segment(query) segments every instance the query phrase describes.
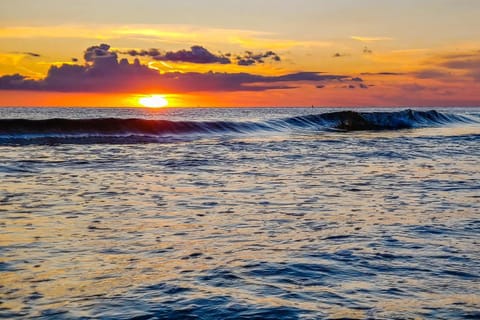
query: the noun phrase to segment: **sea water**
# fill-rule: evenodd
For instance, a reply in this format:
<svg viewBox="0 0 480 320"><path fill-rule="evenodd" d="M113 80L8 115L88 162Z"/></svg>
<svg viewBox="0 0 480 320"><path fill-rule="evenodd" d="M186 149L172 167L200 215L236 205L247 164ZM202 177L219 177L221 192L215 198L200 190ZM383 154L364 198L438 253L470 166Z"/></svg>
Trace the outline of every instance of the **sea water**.
<svg viewBox="0 0 480 320"><path fill-rule="evenodd" d="M480 109L345 109L300 108L198 109L1 108L0 120L0 318L91 319L479 319L480 315Z"/></svg>

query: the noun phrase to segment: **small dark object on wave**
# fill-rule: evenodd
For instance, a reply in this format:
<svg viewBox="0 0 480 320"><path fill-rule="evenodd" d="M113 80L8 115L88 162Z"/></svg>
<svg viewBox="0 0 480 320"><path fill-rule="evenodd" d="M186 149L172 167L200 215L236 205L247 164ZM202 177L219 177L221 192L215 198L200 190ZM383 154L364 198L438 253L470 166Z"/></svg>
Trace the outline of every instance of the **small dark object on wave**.
<svg viewBox="0 0 480 320"><path fill-rule="evenodd" d="M340 122L337 126L337 129L352 131L353 130L375 130L381 128L363 118L361 114L351 111L341 112L341 118Z"/></svg>

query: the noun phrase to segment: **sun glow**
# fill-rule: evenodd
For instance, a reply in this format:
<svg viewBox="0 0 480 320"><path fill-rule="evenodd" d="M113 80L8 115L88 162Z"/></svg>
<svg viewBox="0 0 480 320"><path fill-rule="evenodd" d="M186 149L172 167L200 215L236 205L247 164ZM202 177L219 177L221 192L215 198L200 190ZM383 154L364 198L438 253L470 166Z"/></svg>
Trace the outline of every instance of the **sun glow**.
<svg viewBox="0 0 480 320"><path fill-rule="evenodd" d="M160 95L150 95L152 96L147 96L143 97L138 100L141 105L145 107L154 108L160 108L168 106L168 102L167 100L164 96Z"/></svg>

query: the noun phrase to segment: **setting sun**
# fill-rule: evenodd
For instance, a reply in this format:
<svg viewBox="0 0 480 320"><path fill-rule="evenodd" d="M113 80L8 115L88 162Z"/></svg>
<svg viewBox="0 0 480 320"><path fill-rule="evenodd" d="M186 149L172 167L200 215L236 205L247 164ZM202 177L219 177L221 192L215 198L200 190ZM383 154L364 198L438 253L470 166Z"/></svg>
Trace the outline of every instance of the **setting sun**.
<svg viewBox="0 0 480 320"><path fill-rule="evenodd" d="M165 107L169 104L167 100L164 96L160 95L153 95L149 96L143 97L139 99L139 102L142 106L152 108L158 108Z"/></svg>

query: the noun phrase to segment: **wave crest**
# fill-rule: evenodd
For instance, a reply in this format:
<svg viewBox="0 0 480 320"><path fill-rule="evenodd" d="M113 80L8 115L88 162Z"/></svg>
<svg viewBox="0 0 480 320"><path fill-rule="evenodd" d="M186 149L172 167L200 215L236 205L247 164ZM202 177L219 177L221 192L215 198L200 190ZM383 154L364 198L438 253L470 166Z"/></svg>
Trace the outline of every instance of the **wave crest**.
<svg viewBox="0 0 480 320"><path fill-rule="evenodd" d="M112 118L82 119L64 119L60 118L40 120L18 119L0 119L0 143L13 142L20 140L46 139L52 143L62 139L66 142L71 143L75 141L88 143L94 138L94 142L101 142L100 137L107 142L131 142L132 138L139 142L150 142L162 137L195 134L244 133L250 133L262 131L285 132L299 130L339 130L346 131L369 130L393 130L413 128L442 126L452 124L478 122L465 116L438 112L434 110L428 111L417 111L409 109L395 112L367 112L345 111L333 112L300 116L256 122L206 121L180 121Z"/></svg>

